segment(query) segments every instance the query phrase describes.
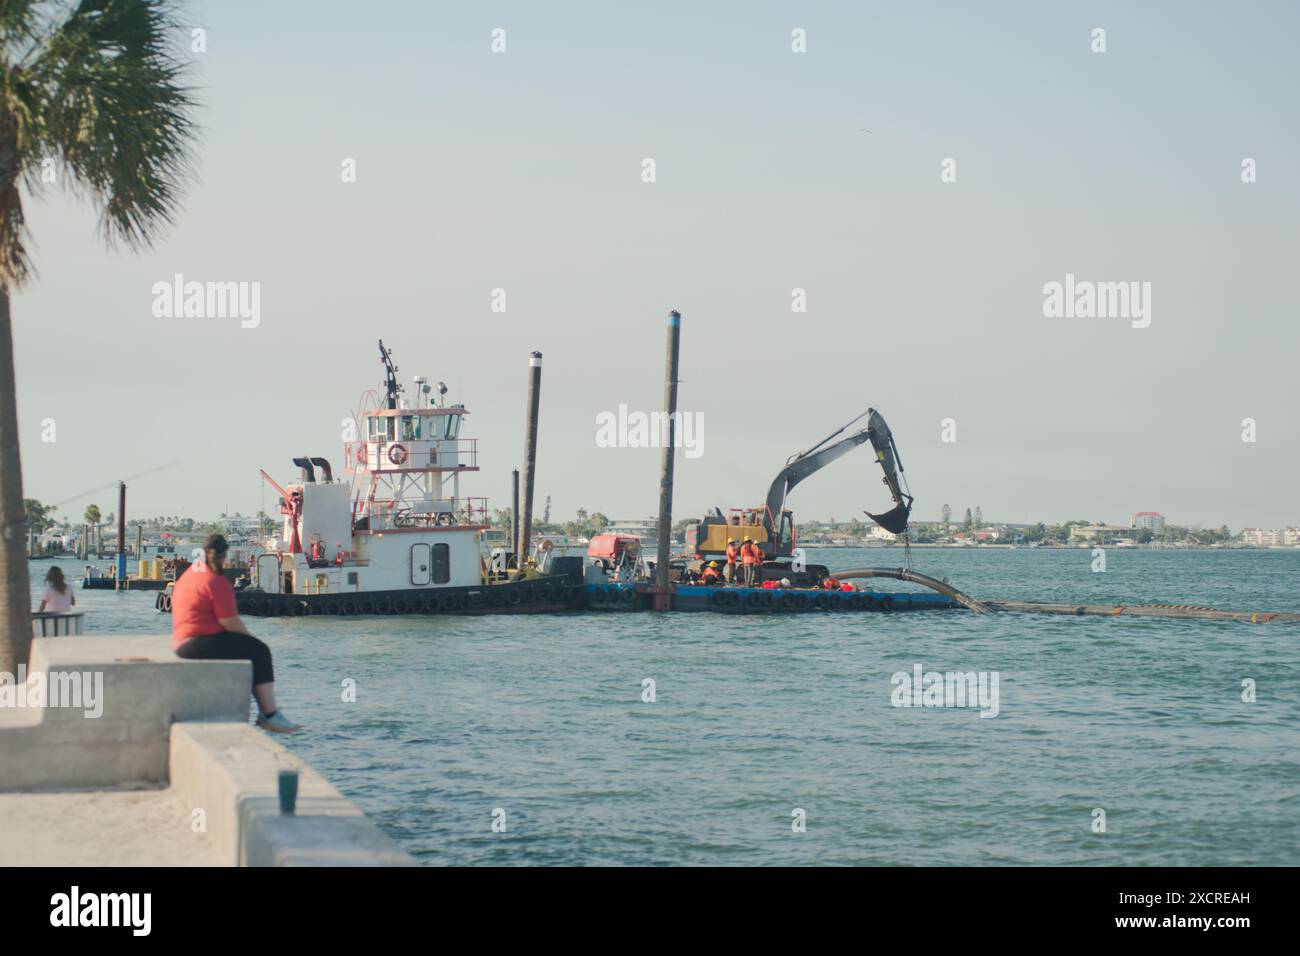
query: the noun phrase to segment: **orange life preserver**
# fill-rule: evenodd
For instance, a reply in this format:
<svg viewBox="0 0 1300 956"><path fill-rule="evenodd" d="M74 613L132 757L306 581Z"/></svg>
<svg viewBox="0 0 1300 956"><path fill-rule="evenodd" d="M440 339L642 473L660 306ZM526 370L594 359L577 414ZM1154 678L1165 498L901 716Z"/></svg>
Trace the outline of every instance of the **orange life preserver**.
<svg viewBox="0 0 1300 956"><path fill-rule="evenodd" d="M388 457L391 463L395 465L400 466L406 462L408 456L406 450L402 444L393 444L388 451Z"/></svg>
<svg viewBox="0 0 1300 956"><path fill-rule="evenodd" d="M756 562L756 558L754 552L754 545L748 544L743 544L740 553L743 564L752 564Z"/></svg>
<svg viewBox="0 0 1300 956"><path fill-rule="evenodd" d="M357 464L363 466L367 463L367 446L365 442L360 442L357 446L355 454Z"/></svg>
<svg viewBox="0 0 1300 956"><path fill-rule="evenodd" d="M735 564L737 560L737 553L736 548L732 545L728 544L726 551L726 562L729 564Z"/></svg>

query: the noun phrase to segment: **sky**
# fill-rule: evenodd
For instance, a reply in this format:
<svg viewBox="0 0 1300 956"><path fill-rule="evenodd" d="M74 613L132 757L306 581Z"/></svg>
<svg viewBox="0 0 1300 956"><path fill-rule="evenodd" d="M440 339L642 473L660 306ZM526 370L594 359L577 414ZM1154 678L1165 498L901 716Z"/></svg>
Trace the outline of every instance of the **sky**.
<svg viewBox="0 0 1300 956"><path fill-rule="evenodd" d="M683 312L680 407L703 425L696 456L678 455L675 517L760 502L785 460L871 406L890 420L922 520L979 506L986 521L1127 520L1134 511L1160 510L1171 523L1271 527L1300 524L1296 265L1300 244L1298 6L1285 3L998 3L306 4L227 1L183 4L183 48L201 99L198 175L178 222L144 255L103 247L94 209L57 189L26 201L40 275L13 299L24 492L77 517L91 501L113 510L112 482L130 477L130 514L196 517L275 508L257 470L292 481L296 455L341 459L340 423L381 379L376 339L392 348L404 382L423 373L468 406L481 468L462 488L503 508L522 456L528 354L544 352L537 496L562 521L581 508L620 519L657 513L659 451L597 445L598 415L663 408L665 317ZM890 505L871 453L859 450L805 481L789 500L798 517L845 521ZM258 283L259 318L157 316L154 287L180 274L188 281ZM1149 284L1149 326L1127 316L1047 317L1044 286L1077 280Z"/></svg>

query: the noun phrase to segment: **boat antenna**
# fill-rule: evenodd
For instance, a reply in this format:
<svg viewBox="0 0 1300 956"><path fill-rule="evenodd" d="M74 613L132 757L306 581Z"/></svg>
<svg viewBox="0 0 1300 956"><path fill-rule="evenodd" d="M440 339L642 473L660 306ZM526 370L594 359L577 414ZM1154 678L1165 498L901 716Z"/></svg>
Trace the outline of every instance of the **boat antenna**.
<svg viewBox="0 0 1300 956"><path fill-rule="evenodd" d="M398 409L398 396L402 389L397 377L397 368L392 359L391 350L385 349L382 339L378 340L381 359L386 369L386 380L385 384L387 408L393 410Z"/></svg>

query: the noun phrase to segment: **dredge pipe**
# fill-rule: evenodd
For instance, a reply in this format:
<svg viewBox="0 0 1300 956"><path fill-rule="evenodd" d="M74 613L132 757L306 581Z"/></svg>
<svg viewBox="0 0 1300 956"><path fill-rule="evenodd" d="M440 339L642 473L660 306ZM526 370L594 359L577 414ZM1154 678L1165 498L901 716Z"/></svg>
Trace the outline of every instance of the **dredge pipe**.
<svg viewBox="0 0 1300 956"><path fill-rule="evenodd" d="M916 583L956 600L960 605L976 613L987 613L991 608L946 583L915 571L902 568L891 569L883 568L865 568L832 572L836 579L884 577Z"/></svg>

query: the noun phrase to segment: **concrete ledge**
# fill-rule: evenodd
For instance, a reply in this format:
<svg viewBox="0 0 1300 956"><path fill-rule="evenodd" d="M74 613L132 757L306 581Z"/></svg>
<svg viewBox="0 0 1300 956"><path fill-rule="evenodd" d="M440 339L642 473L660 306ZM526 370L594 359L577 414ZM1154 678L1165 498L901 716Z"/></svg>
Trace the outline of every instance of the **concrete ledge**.
<svg viewBox="0 0 1300 956"><path fill-rule="evenodd" d="M103 713L90 718L83 707L0 708L0 790L68 789L147 783L164 784L168 779L170 727L177 721L229 721L248 725L252 664L244 661L187 661L173 655L169 636L135 635L90 635L34 639L29 674L77 675L94 690Z"/></svg>
<svg viewBox="0 0 1300 956"><path fill-rule="evenodd" d="M209 837L223 866L403 866L415 863L312 767L248 724L211 723L174 724L170 740L172 788L189 809L204 809ZM280 815L277 776L281 769L295 769L300 773L296 815Z"/></svg>

